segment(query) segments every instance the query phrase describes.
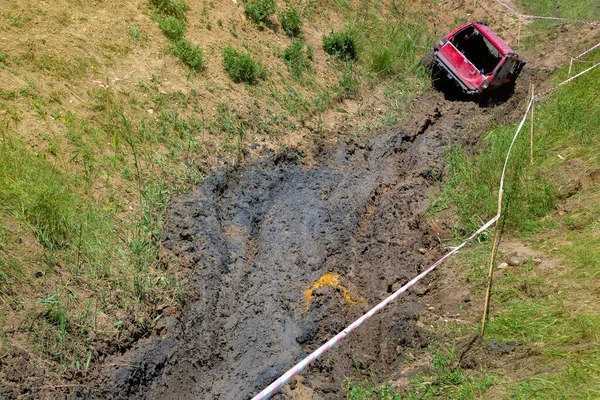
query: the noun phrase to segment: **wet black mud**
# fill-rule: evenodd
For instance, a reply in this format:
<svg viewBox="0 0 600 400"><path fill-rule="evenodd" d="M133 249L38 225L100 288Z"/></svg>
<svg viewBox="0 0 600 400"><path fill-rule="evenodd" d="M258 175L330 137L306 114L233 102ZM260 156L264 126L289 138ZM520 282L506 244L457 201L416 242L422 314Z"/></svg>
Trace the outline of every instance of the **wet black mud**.
<svg viewBox="0 0 600 400"><path fill-rule="evenodd" d="M472 103L446 101L440 93L432 93L421 99L404 126L380 129L367 138L348 140L325 152L316 165L306 165L281 156L252 161L242 169L220 169L196 191L175 198L169 208L170 217L163 245L179 258L187 275L185 283L190 292L181 315L163 318L156 330L160 336L137 346L112 373L107 395L114 398L181 399L248 399L305 356L437 259L443 251L422 218L444 175L444 151L454 145L475 146L481 133L495 120L509 117L526 94L516 95L506 104L484 108ZM283 389L283 398L344 398L343 381L359 368L378 374L389 371L402 362L404 349L426 347L429 339L414 322L424 310L430 281L426 281L364 325ZM315 288L309 301L304 293L323 277L320 283L332 283Z"/></svg>

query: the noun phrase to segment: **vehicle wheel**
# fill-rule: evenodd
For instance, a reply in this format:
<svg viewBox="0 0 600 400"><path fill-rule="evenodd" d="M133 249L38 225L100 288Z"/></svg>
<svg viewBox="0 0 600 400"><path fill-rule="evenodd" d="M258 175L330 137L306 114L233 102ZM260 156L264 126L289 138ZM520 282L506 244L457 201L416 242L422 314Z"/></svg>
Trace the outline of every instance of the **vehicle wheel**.
<svg viewBox="0 0 600 400"><path fill-rule="evenodd" d="M421 60L421 64L426 68L428 69L432 69L434 61L434 51L432 50L426 54Z"/></svg>

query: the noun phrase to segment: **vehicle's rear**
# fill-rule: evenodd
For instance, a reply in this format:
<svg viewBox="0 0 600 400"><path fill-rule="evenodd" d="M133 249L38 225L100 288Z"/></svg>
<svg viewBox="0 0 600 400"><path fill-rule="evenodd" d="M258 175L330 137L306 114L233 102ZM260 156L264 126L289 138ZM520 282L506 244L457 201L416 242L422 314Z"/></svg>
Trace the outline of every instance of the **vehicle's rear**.
<svg viewBox="0 0 600 400"><path fill-rule="evenodd" d="M436 65L465 92L470 94L481 93L488 89L492 89L505 85L514 83L524 64L513 50L507 44L485 25L481 23L471 22L460 27L438 42L434 49L434 60Z"/></svg>

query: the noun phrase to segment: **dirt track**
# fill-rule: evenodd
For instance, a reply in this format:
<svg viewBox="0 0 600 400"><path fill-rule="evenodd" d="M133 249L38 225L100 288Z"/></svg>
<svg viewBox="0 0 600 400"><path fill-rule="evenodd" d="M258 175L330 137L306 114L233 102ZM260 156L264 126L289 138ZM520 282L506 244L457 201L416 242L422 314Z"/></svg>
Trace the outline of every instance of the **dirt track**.
<svg viewBox="0 0 600 400"><path fill-rule="evenodd" d="M442 251L421 218L443 175L443 153L452 144L474 147L480 134L494 121L515 111L525 94L522 89L507 103L486 109L469 102L449 102L440 93L430 93L419 101L407 126L383 129L360 141L346 141L319 158L317 165L307 166L295 162L289 153L253 162L243 170L220 169L196 191L173 199L163 245L180 258L188 273L191 295L181 315L163 318L158 330L162 337L140 345L130 356L128 364L115 369L109 391L112 397L160 399L190 398L209 399L248 399L311 351L436 259ZM286 397L340 398L344 377L354 374L353 355L361 367L375 373L385 373L402 361L401 349L426 347L428 338L413 322L426 308L428 286L421 285L367 323L283 390ZM304 293L323 276L335 279L335 273L341 277L338 285L324 285L314 290L310 303ZM528 84L523 78L521 88Z"/></svg>

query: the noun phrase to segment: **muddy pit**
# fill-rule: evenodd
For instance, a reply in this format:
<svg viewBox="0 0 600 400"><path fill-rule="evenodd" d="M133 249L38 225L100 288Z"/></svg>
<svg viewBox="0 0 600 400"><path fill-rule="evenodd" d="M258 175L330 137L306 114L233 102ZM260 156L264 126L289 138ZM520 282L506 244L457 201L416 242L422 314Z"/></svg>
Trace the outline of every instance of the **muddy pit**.
<svg viewBox="0 0 600 400"><path fill-rule="evenodd" d="M446 101L440 93L431 93L420 99L408 121L401 127L383 128L360 140L346 140L333 149L321 149L315 165L304 165L289 153L251 161L243 169L218 169L198 190L175 198L169 208L170 220L166 228L163 245L180 259L190 294L180 315L165 316L159 323L156 337L138 345L115 367L107 390L112 398L174 399L179 398L218 399L249 399L293 365L429 265L444 251L422 218L444 175L443 155L448 146L457 145L474 148L480 136L494 120L510 119L520 114L527 81L507 103L485 108L473 103ZM331 399L344 397L344 377L353 376L357 367L382 376L403 361L404 350L426 347L430 338L414 323L427 309L430 293L435 290L435 275L365 324L286 386L280 394L284 398L314 398Z"/></svg>

